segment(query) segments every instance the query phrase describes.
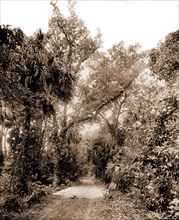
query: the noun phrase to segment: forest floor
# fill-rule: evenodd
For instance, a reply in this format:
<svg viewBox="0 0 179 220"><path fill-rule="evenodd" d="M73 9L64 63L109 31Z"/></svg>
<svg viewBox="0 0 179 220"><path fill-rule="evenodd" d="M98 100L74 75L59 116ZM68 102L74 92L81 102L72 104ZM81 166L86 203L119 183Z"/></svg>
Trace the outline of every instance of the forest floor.
<svg viewBox="0 0 179 220"><path fill-rule="evenodd" d="M112 197L105 194L105 187L106 186L92 178L83 178L79 183L75 185L65 189L61 191L50 194L43 198L42 202L35 205L30 209L18 214L14 215L12 219L25 220L149 220L147 212L143 208L139 200L133 194L133 197L127 194L123 194L119 192L115 192Z"/></svg>

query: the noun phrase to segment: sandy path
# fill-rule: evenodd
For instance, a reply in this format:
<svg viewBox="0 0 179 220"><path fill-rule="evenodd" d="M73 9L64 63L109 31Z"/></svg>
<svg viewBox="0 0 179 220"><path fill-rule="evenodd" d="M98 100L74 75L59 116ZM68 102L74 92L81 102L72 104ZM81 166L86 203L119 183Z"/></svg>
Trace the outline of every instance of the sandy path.
<svg viewBox="0 0 179 220"><path fill-rule="evenodd" d="M146 216L143 210L138 209L135 205L133 199L132 200L120 193L113 198L108 199L104 197L105 189L105 185L99 182L94 178L90 177L86 177L80 180L80 184L54 193L46 197L43 202L32 209L27 213L27 218L18 218L18 220L25 220L23 219L32 220L30 219L37 220L150 220L144 216Z"/></svg>
<svg viewBox="0 0 179 220"><path fill-rule="evenodd" d="M69 188L53 193L55 195L64 196L62 197L71 198L83 198L92 199L103 198L106 190L104 185L100 184L97 184L96 180L92 177L85 177L80 180L81 184L78 186L69 187Z"/></svg>
<svg viewBox="0 0 179 220"><path fill-rule="evenodd" d="M107 187L93 177L85 177L81 179L80 180L80 184L77 186L67 187L69 188L53 193L52 197L53 199L51 205L46 207L43 214L42 214L40 218L37 219L42 220L69 220L73 219L78 220L93 220L100 219L98 220L105 219L100 217L96 218L96 214L97 210L99 210L98 206L103 200L104 195Z"/></svg>

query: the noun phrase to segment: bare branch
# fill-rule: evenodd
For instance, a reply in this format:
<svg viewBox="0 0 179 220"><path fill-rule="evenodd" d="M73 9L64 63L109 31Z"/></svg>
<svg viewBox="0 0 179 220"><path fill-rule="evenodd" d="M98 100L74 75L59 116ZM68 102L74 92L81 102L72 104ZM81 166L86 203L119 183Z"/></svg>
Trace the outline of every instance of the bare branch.
<svg viewBox="0 0 179 220"><path fill-rule="evenodd" d="M106 119L103 114L99 113L99 114L106 122L110 127L110 124L108 120L107 121L107 117Z"/></svg>
<svg viewBox="0 0 179 220"><path fill-rule="evenodd" d="M70 39L69 39L67 34L65 30L62 25L61 26L59 22L58 25L62 31L65 37L67 42L70 46L74 47L74 46Z"/></svg>

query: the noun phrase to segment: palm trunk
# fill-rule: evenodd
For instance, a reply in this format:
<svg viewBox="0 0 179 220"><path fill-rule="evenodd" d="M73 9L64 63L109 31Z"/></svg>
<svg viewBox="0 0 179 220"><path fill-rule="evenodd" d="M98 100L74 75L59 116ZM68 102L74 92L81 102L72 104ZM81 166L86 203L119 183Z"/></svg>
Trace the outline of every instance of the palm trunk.
<svg viewBox="0 0 179 220"><path fill-rule="evenodd" d="M4 157L8 156L7 155L7 150L8 152L7 147L7 138L8 128L5 128L4 126L4 133L3 137L4 135L3 139L3 143Z"/></svg>
<svg viewBox="0 0 179 220"><path fill-rule="evenodd" d="M66 143L66 135L68 130L67 127L67 105L65 104L62 118L61 123L61 129L59 133L58 130L58 124L56 114L57 111L55 111L54 118L54 126L55 132L54 130L55 138L55 152L56 156L54 174L54 186L59 186L61 183L61 178L59 174L60 172L59 162L61 155L60 153L62 148L63 148Z"/></svg>
<svg viewBox="0 0 179 220"><path fill-rule="evenodd" d="M4 156L5 141L5 124L3 120L2 122L2 138L1 142L2 140L1 147L1 151Z"/></svg>
<svg viewBox="0 0 179 220"><path fill-rule="evenodd" d="M55 146L54 145L55 153L55 158L54 165L55 163L54 170L54 175L53 186L55 187L59 186L59 182L58 169L58 144L59 140L58 129L57 114L57 107L58 107L56 103L54 106L53 122L53 136L52 141Z"/></svg>
<svg viewBox="0 0 179 220"><path fill-rule="evenodd" d="M31 115L30 111L29 106L26 106L23 113L24 121L22 125L22 129L23 133L21 137L19 128L18 131L16 135L15 145L13 151L12 150L13 156L12 168L11 177L11 191L13 195L18 195L20 196L27 195L29 191L28 189L29 171L29 151L29 147L30 127Z"/></svg>

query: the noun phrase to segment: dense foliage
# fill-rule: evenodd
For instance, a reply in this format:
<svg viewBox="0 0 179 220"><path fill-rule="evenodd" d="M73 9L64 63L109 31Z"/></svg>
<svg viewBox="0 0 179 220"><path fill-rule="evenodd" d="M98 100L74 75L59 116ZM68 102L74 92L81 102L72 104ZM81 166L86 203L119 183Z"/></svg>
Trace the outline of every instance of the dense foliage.
<svg viewBox="0 0 179 220"><path fill-rule="evenodd" d="M178 48L177 42L178 31L168 35L165 41L160 44L157 49L153 49L149 54L149 70L147 69L141 73L127 91L128 92L121 109L118 106L118 109L127 112L122 121L118 122L118 126L126 130L120 137L125 140L121 146L117 142L110 147L109 154L110 159L105 166L105 174L110 179L113 184L109 185L109 188L117 188L125 193L135 189L145 205L147 209L153 212L150 217L154 216L158 219L178 219L178 204L179 198L178 183L178 157L179 153L178 148L179 119L178 102L178 71L176 67L176 63L178 58L177 48ZM116 109L113 105L111 109L112 115L111 119L103 113L101 114L102 118L106 124L107 129L103 134L105 138L107 130L110 133L113 128L114 119L113 115L116 115ZM157 58L154 63L154 53ZM170 63L170 66L163 63ZM159 79L155 78L156 74ZM175 51L174 55L171 51ZM120 115L120 110L117 114Z"/></svg>
<svg viewBox="0 0 179 220"><path fill-rule="evenodd" d="M67 141L67 130L62 122L61 131L59 131L57 117L58 109L60 105L59 100L63 103L69 102L73 94L74 82L82 63L98 48L100 39L99 37L95 39L91 38L83 22L75 14L71 9L71 18L65 18L55 4L52 4L54 8L54 14L50 22L49 33L43 33L40 29L31 37L26 37L22 30L2 25L0 28L0 69L1 75L0 80L1 110L0 114L2 123L3 136L9 135L7 147L2 150L8 147L8 155L4 170L8 171L7 175L10 181L7 182L8 188L8 192L12 197L17 196L17 204L20 196L29 196L33 191L33 186L32 182L36 182L40 184L48 184L54 182L59 184L76 180L79 174L76 156L71 147ZM48 150L46 134L49 137L51 144L48 144L54 148L54 152L50 156ZM77 36L69 43L68 37L80 31L81 44ZM62 59L56 52L58 47L58 53L68 54L66 58ZM58 26L63 21L67 22L66 28ZM9 198L7 203L10 207L14 200ZM49 132L48 126L53 127L52 131ZM56 24L56 33L52 33ZM51 168L45 173L49 164ZM44 162L46 157L50 160ZM68 28L71 22L72 27ZM75 63L76 67L72 68ZM71 60L75 57L75 60Z"/></svg>
<svg viewBox="0 0 179 220"><path fill-rule="evenodd" d="M157 122L154 131L154 135L149 144L143 157L142 164L142 170L144 173L142 180L142 187L143 197L147 205L150 210L165 211L169 212L170 207L170 203L172 203L178 199L178 167L178 149L177 134L179 130L177 122L175 123L178 119L179 115L178 106L179 102L174 98L172 99L170 98L167 103L161 115L157 118ZM168 215L168 218L176 217L177 213L173 213L173 216Z"/></svg>
<svg viewBox="0 0 179 220"><path fill-rule="evenodd" d="M94 165L94 172L96 176L104 181L108 182L109 180L106 175L105 173L107 164L110 159L110 143L107 143L107 140L106 140L102 138L98 138L94 140L92 144L92 148L90 149L89 154L90 159Z"/></svg>
<svg viewBox="0 0 179 220"><path fill-rule="evenodd" d="M157 49L152 49L149 55L150 59L150 67L153 73L159 76L161 78L159 79L164 79L167 81L174 80L178 77L179 63L179 59L178 55L179 47L178 43L179 41L179 31L175 31L177 32L170 33L166 38L165 41L160 43Z"/></svg>
<svg viewBox="0 0 179 220"><path fill-rule="evenodd" d="M147 148L143 153L142 164L141 168L144 173L143 177L141 178L142 182L141 190L143 199L149 209L159 212L162 212L161 219L177 219L179 212L178 206L179 202L179 191L178 184L179 186L178 165L179 161L178 159L179 151L178 147L179 119L179 110L178 83L178 71L177 67L178 53L178 31L168 35L165 40L156 51L158 54L156 62L152 61L153 58L151 56L151 66L152 70L155 74L159 74L159 77L169 82L168 87L170 90L168 97L165 97L163 105L159 115L156 119L152 138L149 140Z"/></svg>

